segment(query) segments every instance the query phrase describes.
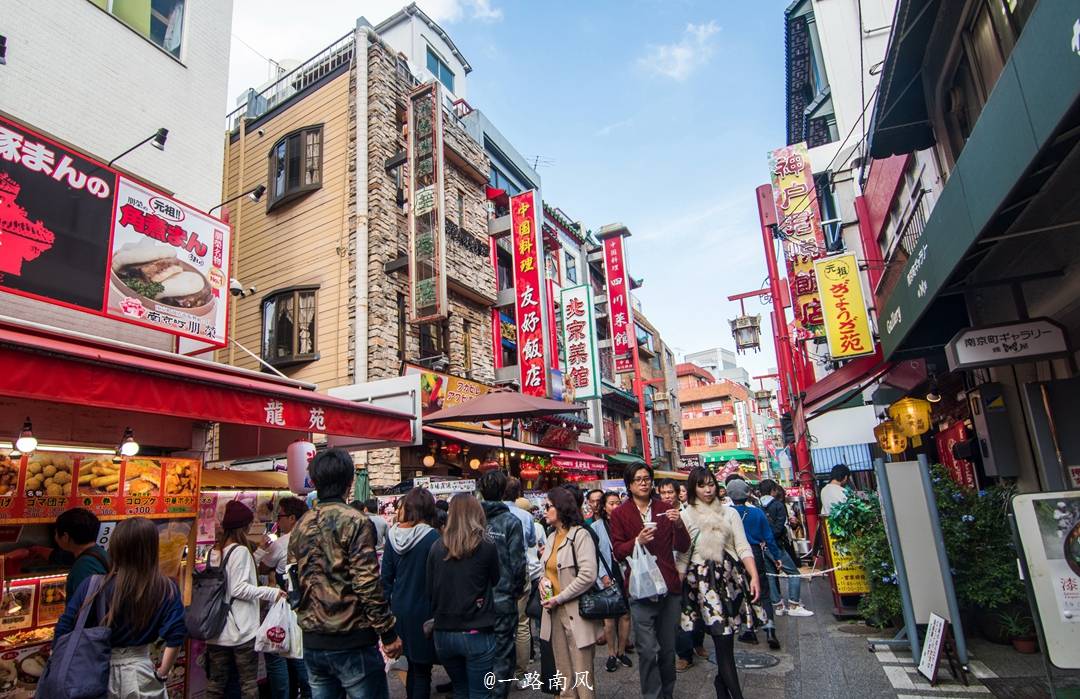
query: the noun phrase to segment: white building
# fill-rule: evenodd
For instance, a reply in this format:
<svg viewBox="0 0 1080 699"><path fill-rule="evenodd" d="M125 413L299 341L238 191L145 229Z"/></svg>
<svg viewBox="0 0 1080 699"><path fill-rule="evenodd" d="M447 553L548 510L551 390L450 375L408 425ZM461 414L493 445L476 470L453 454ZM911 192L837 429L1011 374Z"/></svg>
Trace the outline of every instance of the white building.
<svg viewBox="0 0 1080 699"><path fill-rule="evenodd" d="M118 159L114 166L204 211L220 203L223 157L221 107L226 97L232 11L232 0L160 0L122 3L117 0L75 0L68 2L4 0L0 33L6 41L6 61L0 65L0 114L106 163L163 128L169 130L164 150L153 148L149 142ZM11 295L3 294L3 314L164 349L174 349L173 336Z"/></svg>
<svg viewBox="0 0 1080 699"><path fill-rule="evenodd" d="M422 82L435 78L443 84L451 101L467 99L467 76L472 70L471 66L445 31L416 5L412 3L377 25L374 30L388 44L405 55L411 72Z"/></svg>
<svg viewBox="0 0 1080 699"><path fill-rule="evenodd" d="M751 379L746 369L738 366L737 356L734 351L724 348L717 347L701 351L687 354L683 361L694 364L709 371L717 381L725 379L734 381L749 387Z"/></svg>

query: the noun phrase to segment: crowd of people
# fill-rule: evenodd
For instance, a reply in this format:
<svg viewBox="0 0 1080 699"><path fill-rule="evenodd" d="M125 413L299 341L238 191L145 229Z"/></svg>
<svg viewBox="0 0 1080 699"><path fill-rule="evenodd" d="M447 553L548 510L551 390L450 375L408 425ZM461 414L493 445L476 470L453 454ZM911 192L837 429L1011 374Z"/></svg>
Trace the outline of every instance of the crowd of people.
<svg viewBox="0 0 1080 699"><path fill-rule="evenodd" d="M404 657L406 695L416 699L447 690L457 699L506 696L514 689L538 690L564 697L592 699L603 680L593 675L598 645L608 653L599 666L609 673L636 667L642 698L672 698L678 672L711 655L704 638L711 636L717 666L714 682L717 698L742 698L734 656L735 640L756 645L760 628L772 649L780 648L773 621L776 615L811 616L800 603L800 585L782 488L770 479L761 482L757 494L737 475L721 482L706 468L693 469L686 483L654 482L653 471L642 463L625 468L626 493L581 490L572 483L549 490L540 509L522 497L521 482L500 471L485 472L477 482L478 495L458 494L445 504L419 486L399 500L393 522L380 522L373 503L350 503L355 468L349 453L331 448L315 456L308 472L317 492L310 509L300 498L283 498L277 507L278 538L255 548L247 538L254 513L238 500L227 505L209 565L224 570L229 602L220 634L206 640L207 697L258 697L255 638L265 604L288 599L302 631L303 660L263 653L272 697L326 699L388 697L388 662ZM157 533L150 520L134 518L118 524L107 552L89 545L79 552L80 574L56 630L57 638L71 631L84 606L97 598L95 624L111 627L110 697L165 697L164 685L185 635L184 613L175 583L157 574ZM82 537L78 521L57 522L57 544L74 547ZM167 650L157 666L150 661L149 644L164 639ZM433 667L444 667L450 686L433 686Z"/></svg>

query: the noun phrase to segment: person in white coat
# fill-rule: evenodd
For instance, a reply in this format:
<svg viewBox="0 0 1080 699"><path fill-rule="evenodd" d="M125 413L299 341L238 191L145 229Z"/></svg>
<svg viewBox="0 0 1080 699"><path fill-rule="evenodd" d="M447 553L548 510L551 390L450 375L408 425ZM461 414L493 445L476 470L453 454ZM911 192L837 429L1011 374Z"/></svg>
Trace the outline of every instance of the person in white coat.
<svg viewBox="0 0 1080 699"><path fill-rule="evenodd" d="M206 699L221 699L225 697L231 668L234 663L239 676L241 699L257 699L259 695L257 683L258 656L254 649L254 642L260 623L260 601L273 602L285 596L286 592L278 588L258 585L256 566L247 534L248 528L254 518L253 511L242 503L234 500L226 505L218 542L210 555L210 563L215 566L224 564L231 602L225 626L218 637L207 641L208 678L205 693Z"/></svg>

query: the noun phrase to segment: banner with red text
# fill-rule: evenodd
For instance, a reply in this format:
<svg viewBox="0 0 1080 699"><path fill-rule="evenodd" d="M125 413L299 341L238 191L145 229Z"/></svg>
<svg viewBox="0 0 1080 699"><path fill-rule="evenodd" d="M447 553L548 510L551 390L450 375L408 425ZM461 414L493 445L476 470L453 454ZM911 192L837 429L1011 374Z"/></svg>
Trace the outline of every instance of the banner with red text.
<svg viewBox="0 0 1080 699"><path fill-rule="evenodd" d="M856 256L850 253L817 260L813 265L824 318L824 323L831 359L846 359L874 353L875 347L871 331L868 312L864 298Z"/></svg>
<svg viewBox="0 0 1080 699"><path fill-rule="evenodd" d="M630 292L624 257L624 235L614 235L603 240L604 248L605 271L607 280L608 302L608 312L614 361L614 369L616 373L629 373L634 371L632 354L636 348L636 333L634 329L633 312L630 300Z"/></svg>
<svg viewBox="0 0 1080 699"><path fill-rule="evenodd" d="M600 378L591 286L587 284L562 289L560 300L562 319L563 345L565 352L566 385L572 390L571 400L578 401L601 397Z"/></svg>
<svg viewBox="0 0 1080 699"><path fill-rule="evenodd" d="M540 272L542 262L544 258L536 208L538 196L535 190L529 190L510 198L511 218L511 239L513 259L518 360L520 375L521 393L547 398L547 366L542 311L542 282Z"/></svg>

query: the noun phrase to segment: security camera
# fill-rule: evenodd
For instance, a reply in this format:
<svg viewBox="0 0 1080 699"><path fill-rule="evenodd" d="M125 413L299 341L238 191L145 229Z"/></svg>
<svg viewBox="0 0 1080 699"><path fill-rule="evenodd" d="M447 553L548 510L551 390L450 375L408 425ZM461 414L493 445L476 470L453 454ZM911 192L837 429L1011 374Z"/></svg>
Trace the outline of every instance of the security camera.
<svg viewBox="0 0 1080 699"><path fill-rule="evenodd" d="M261 137L265 135L265 133L264 129L260 128L258 129L257 130L257 134L260 138Z"/></svg>
<svg viewBox="0 0 1080 699"><path fill-rule="evenodd" d="M252 295L257 292L257 287L252 286L245 289L242 283L235 278L231 278L229 290L232 296L240 298Z"/></svg>

